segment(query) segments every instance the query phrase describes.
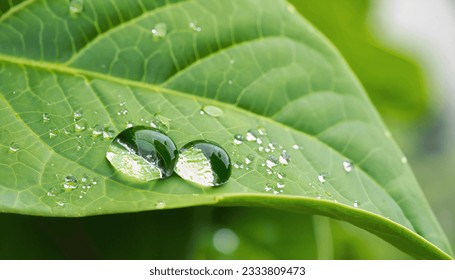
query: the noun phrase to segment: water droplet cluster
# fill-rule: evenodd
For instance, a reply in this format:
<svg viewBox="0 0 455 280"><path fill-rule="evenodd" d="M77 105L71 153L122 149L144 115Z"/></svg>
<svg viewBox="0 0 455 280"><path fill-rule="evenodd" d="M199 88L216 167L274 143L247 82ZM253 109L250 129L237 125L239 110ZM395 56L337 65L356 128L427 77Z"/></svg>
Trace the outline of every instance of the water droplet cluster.
<svg viewBox="0 0 455 280"><path fill-rule="evenodd" d="M79 200L84 199L89 192L98 184L98 179L94 177L90 178L89 176L85 174L79 177L71 174L66 174L60 182L60 185L52 187L48 189L46 194L48 198L52 199L55 206L64 207L68 200Z"/></svg>

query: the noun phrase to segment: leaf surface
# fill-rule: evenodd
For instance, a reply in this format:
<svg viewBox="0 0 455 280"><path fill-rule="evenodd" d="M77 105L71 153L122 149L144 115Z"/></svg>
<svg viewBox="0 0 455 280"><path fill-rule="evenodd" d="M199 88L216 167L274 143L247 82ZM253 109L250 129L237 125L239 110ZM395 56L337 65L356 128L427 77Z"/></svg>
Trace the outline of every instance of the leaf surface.
<svg viewBox="0 0 455 280"><path fill-rule="evenodd" d="M50 216L83 216L213 204L274 207L293 211L325 215L348 221L378 235L411 255L422 258L449 258L450 248L404 157L381 121L356 78L333 46L289 5L282 1L98 1L85 1L82 12L71 15L67 1L28 0L2 10L0 30L0 209L5 212ZM203 189L186 182L175 175L166 179L148 183L133 182L120 175L106 160L105 155L113 135L131 125L164 125L179 148L195 139L206 139L221 144L230 155L235 167L228 183L218 188ZM201 113L201 108L208 105L219 107L224 113L216 118ZM153 28L164 23L167 29L164 37L154 36ZM238 134L244 137L243 143L235 144L233 137Z"/></svg>

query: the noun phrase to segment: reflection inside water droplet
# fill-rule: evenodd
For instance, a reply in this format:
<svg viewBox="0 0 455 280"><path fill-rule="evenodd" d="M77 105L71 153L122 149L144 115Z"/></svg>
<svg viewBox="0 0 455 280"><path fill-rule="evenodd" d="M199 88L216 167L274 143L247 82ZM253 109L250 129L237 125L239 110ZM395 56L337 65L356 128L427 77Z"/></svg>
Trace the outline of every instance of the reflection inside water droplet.
<svg viewBox="0 0 455 280"><path fill-rule="evenodd" d="M227 182L231 175L231 162L229 156L223 148L215 143L202 140L198 140L189 143L182 147L178 159L175 169L175 172L181 177L186 180L197 184L201 186L208 187L218 186ZM243 168L243 164L239 163L238 168Z"/></svg>
<svg viewBox="0 0 455 280"><path fill-rule="evenodd" d="M218 107L210 105L208 105L201 108L201 111L212 117L219 117L223 115L223 110Z"/></svg>
<svg viewBox="0 0 455 280"><path fill-rule="evenodd" d="M162 132L155 129L142 126L137 126L126 129L116 136L109 148L106 157L115 169L128 176L143 181L148 181L168 177L172 174L177 158L178 152L174 142L166 135Z"/></svg>
<svg viewBox="0 0 455 280"><path fill-rule="evenodd" d="M352 171L353 167L353 165L349 160L345 160L344 162L343 160L343 168L347 173L348 171L348 173Z"/></svg>

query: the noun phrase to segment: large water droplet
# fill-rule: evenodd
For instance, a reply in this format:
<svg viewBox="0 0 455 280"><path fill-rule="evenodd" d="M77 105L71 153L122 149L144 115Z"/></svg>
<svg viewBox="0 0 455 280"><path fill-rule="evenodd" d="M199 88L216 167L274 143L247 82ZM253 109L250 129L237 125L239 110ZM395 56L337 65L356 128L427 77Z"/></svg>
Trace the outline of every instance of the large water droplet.
<svg viewBox="0 0 455 280"><path fill-rule="evenodd" d="M157 23L151 31L153 36L155 39L159 39L164 38L167 34L167 25L164 23Z"/></svg>
<svg viewBox="0 0 455 280"><path fill-rule="evenodd" d="M78 14L82 12L83 10L84 4L84 0L70 0L69 12L72 14Z"/></svg>
<svg viewBox="0 0 455 280"><path fill-rule="evenodd" d="M106 157L115 169L128 176L143 181L148 181L168 177L172 174L177 158L178 152L174 142L169 137L159 130L143 126L137 126L128 128L115 137L108 150Z"/></svg>
<svg viewBox="0 0 455 280"><path fill-rule="evenodd" d="M210 105L209 105L202 107L202 109L201 110L208 115L212 117L218 117L222 115L223 115L223 110L218 107Z"/></svg>
<svg viewBox="0 0 455 280"><path fill-rule="evenodd" d="M219 186L227 182L231 174L231 161L228 155L224 149L215 143L202 140L197 140L187 144L181 149L175 169L175 172L184 179L205 187Z"/></svg>
<svg viewBox="0 0 455 280"><path fill-rule="evenodd" d="M343 161L343 167L345 171L349 173L350 172L353 170L353 165L351 161L347 160Z"/></svg>

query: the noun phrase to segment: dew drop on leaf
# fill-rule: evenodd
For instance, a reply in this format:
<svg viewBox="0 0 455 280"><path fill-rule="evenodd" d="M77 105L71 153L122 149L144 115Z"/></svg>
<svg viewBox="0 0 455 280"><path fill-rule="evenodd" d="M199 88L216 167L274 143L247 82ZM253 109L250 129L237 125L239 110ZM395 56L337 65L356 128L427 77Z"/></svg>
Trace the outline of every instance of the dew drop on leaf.
<svg viewBox="0 0 455 280"><path fill-rule="evenodd" d="M10 142L9 148L9 152L12 153L17 153L15 152L19 151L20 148L18 144L19 143L13 142L11 144Z"/></svg>
<svg viewBox="0 0 455 280"><path fill-rule="evenodd" d="M189 25L190 29L195 32L200 32L202 30L201 27L194 22L190 22Z"/></svg>
<svg viewBox="0 0 455 280"><path fill-rule="evenodd" d="M81 119L83 115L81 110L77 110L73 112L73 117L74 121L80 120Z"/></svg>
<svg viewBox="0 0 455 280"><path fill-rule="evenodd" d="M69 191L76 189L79 186L78 181L75 176L71 175L66 175L64 179L63 186L64 190Z"/></svg>
<svg viewBox="0 0 455 280"><path fill-rule="evenodd" d="M51 120L49 114L47 113L43 113L42 115L42 119L44 123L46 123L50 121Z"/></svg>
<svg viewBox="0 0 455 280"><path fill-rule="evenodd" d="M58 135L58 130L54 128L49 130L49 135L48 133L50 139L57 137Z"/></svg>
<svg viewBox="0 0 455 280"><path fill-rule="evenodd" d="M160 209L164 209L166 207L166 203L162 200L158 200L155 205L155 208Z"/></svg>
<svg viewBox="0 0 455 280"><path fill-rule="evenodd" d="M343 168L345 171L349 173L350 172L353 170L353 165L351 161L347 160L343 161Z"/></svg>
<svg viewBox="0 0 455 280"><path fill-rule="evenodd" d="M357 200L355 200L353 204L354 207L357 208L359 207L359 204Z"/></svg>
<svg viewBox="0 0 455 280"><path fill-rule="evenodd" d="M159 39L164 38L167 34L167 25L164 23L157 23L153 28L151 31L152 34L155 39Z"/></svg>
<svg viewBox="0 0 455 280"><path fill-rule="evenodd" d="M244 137L240 134L236 134L235 136L234 134L234 139L233 143L236 145L239 145L243 143L244 139Z"/></svg>
<svg viewBox="0 0 455 280"><path fill-rule="evenodd" d="M246 135L246 140L249 142L253 142L257 141L257 137L253 130L249 130Z"/></svg>
<svg viewBox="0 0 455 280"><path fill-rule="evenodd" d="M76 122L75 120L74 127L74 131L77 132L81 132L85 130L87 126L87 121L85 120L77 120Z"/></svg>
<svg viewBox="0 0 455 280"><path fill-rule="evenodd" d="M326 175L324 174L320 174L319 176L318 174L318 179L320 183L325 183L326 180L325 179Z"/></svg>
<svg viewBox="0 0 455 280"><path fill-rule="evenodd" d="M84 0L70 0L69 12L72 14L78 14L82 12L83 10L84 4Z"/></svg>
<svg viewBox="0 0 455 280"><path fill-rule="evenodd" d="M202 107L201 111L206 114L212 117L221 117L219 116L223 115L223 110L220 108L215 106L209 105Z"/></svg>
<svg viewBox="0 0 455 280"><path fill-rule="evenodd" d="M222 147L215 143L202 140L196 140L185 145L181 149L175 169L175 172L181 177L186 180L197 184L204 187L212 187L221 185L227 182L231 175L231 161L227 153Z"/></svg>
<svg viewBox="0 0 455 280"><path fill-rule="evenodd" d="M124 130L114 138L107 152L106 157L114 168L123 174L141 181L150 181L171 176L177 159L178 152L175 143L165 134L159 130L143 126L135 126Z"/></svg>

